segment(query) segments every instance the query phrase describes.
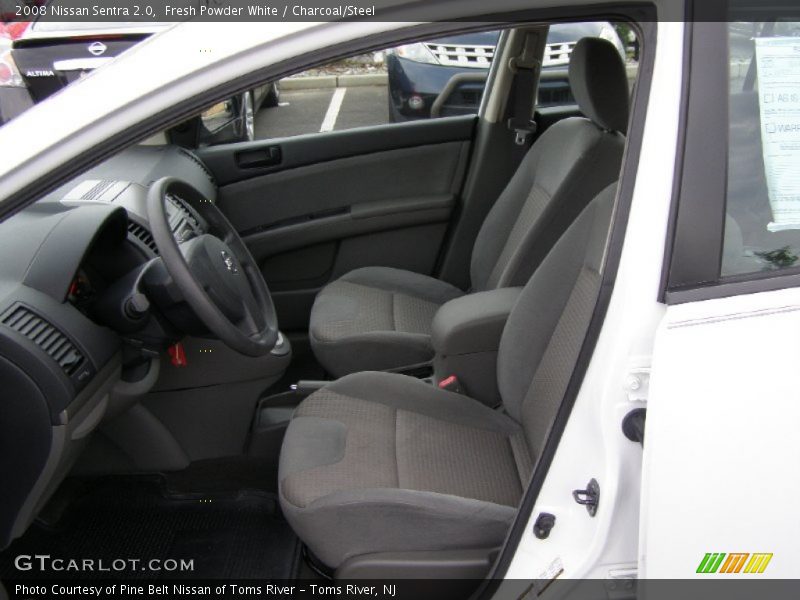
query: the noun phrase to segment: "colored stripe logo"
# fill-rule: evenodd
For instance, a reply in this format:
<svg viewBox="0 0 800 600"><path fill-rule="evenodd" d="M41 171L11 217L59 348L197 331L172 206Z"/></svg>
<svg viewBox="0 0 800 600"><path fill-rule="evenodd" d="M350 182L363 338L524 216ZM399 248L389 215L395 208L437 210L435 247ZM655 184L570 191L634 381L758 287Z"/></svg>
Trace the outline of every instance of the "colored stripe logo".
<svg viewBox="0 0 800 600"><path fill-rule="evenodd" d="M773 553L706 553L695 571L702 574L714 574L718 573L733 574L743 573L758 574L763 573L766 569L773 556Z"/></svg>

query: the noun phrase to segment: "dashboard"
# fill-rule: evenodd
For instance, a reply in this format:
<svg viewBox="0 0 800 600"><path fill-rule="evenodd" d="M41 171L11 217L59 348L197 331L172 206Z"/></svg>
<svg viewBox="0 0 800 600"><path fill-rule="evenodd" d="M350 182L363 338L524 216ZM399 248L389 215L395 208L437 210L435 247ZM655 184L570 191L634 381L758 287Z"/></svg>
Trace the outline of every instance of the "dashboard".
<svg viewBox="0 0 800 600"><path fill-rule="evenodd" d="M171 175L187 180L213 201L217 193L211 175L193 155L184 149L170 146L140 146L121 154L83 175L79 181L69 183L0 225L0 250L5 258L0 265L0 337L5 339L5 346L18 345L17 350L30 352L53 370L49 347L22 323L10 320L10 315L21 307L57 330L70 340L86 361L85 370L66 373L68 382L55 370L56 378L61 380L62 393L50 400L53 418L69 404L71 399L110 358L118 348L120 337L91 318L89 309L101 293L127 273L158 255L147 221L146 199L149 184L160 177ZM202 232L204 224L179 198L171 198L167 208L175 238L181 241Z"/></svg>
<svg viewBox="0 0 800 600"><path fill-rule="evenodd" d="M0 224L0 378L4 391L4 418L0 420L0 477L5 489L0 498L0 548L21 533L67 471L85 439L107 412L109 392L122 378L124 332L109 325L103 318L103 299L159 254L147 221L146 199L150 183L165 176L177 177L190 184L212 203L218 194L212 174L189 150L171 146L138 146L121 153L65 185ZM173 196L166 207L175 239L181 241L206 231L203 219L179 198Z"/></svg>

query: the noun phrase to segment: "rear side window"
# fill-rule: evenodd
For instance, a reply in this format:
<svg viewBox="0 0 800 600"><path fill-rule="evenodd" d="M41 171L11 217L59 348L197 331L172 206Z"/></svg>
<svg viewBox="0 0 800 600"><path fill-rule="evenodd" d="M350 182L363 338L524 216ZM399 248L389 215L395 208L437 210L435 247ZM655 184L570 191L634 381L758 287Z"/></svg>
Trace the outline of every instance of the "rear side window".
<svg viewBox="0 0 800 600"><path fill-rule="evenodd" d="M773 21L769 22L735 22L728 25L729 59L729 126L726 210L721 275L725 277L800 267L800 21Z"/></svg>

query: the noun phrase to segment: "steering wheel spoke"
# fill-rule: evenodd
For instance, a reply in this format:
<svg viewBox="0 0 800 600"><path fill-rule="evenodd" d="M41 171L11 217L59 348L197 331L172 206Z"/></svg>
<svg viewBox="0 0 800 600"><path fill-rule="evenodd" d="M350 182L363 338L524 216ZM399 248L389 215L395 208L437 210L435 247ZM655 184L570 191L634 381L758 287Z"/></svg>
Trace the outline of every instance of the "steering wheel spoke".
<svg viewBox="0 0 800 600"><path fill-rule="evenodd" d="M278 339L277 318L269 291L246 246L230 223L214 204L208 201L189 184L174 178L163 178L153 183L148 194L148 214L153 236L167 270L187 303L213 334L233 349L247 356L260 356L270 352ZM196 210L210 225L216 236L209 233L199 235L179 244L174 238L167 209L167 195L177 196Z"/></svg>
<svg viewBox="0 0 800 600"><path fill-rule="evenodd" d="M222 240L225 244L230 245L235 244L236 240L239 239L238 234L233 231L226 231L222 233Z"/></svg>

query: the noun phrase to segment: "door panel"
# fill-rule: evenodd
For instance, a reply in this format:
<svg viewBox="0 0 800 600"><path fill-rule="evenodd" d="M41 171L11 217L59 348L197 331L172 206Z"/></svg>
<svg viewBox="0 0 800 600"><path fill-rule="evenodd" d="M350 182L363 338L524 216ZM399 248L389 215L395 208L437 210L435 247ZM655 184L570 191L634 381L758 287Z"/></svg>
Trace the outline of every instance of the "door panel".
<svg viewBox="0 0 800 600"><path fill-rule="evenodd" d="M314 165L286 170L222 187L217 202L236 228L245 236L284 226L290 226L310 220L340 215L361 204L391 201L395 203L394 212L407 213L403 206L406 202L417 203L421 197L452 194L457 190L456 181L462 173L469 144L465 142L451 142L375 153L324 162Z"/></svg>
<svg viewBox="0 0 800 600"><path fill-rule="evenodd" d="M800 486L796 473L800 458L800 447L795 442L800 415L800 370L796 369L800 359L800 289L785 290L670 306L658 331L652 365L643 472L643 571L638 575L650 578L746 577L762 572L764 577L795 578L800 552L800 520L794 518ZM738 571L724 566L730 553L745 553L750 555ZM771 555L763 572L746 568L756 554ZM708 564L707 554L716 555L720 563Z"/></svg>
<svg viewBox="0 0 800 600"><path fill-rule="evenodd" d="M220 187L224 187L232 183L271 173L353 156L361 156L383 151L459 141L469 141L472 137L477 119L476 115L463 116L360 128L326 133L317 133L285 138L206 147L196 151L215 176ZM280 161L273 165L246 167L238 164L242 153L270 147L280 148Z"/></svg>
<svg viewBox="0 0 800 600"><path fill-rule="evenodd" d="M390 201L365 202L314 213L309 213L272 225L264 225L241 232L254 256L265 257L319 243L388 230L399 229L430 223L440 223L448 221L456 200L453 195L422 197L399 197ZM235 214L236 210L222 209L226 212Z"/></svg>
<svg viewBox="0 0 800 600"><path fill-rule="evenodd" d="M364 266L388 266L432 275L462 186L469 157L476 117L469 116L373 127L208 148L197 152L219 182L218 205L244 238L272 290L282 328L286 331L306 331L313 298L322 286L349 271Z"/></svg>
<svg viewBox="0 0 800 600"><path fill-rule="evenodd" d="M428 274L433 272L437 255L447 228L446 222L386 231L343 239L339 241L302 248L269 257L260 264L278 312L281 328L285 331L307 331L308 319L316 292L327 283L356 268L369 265L390 266Z"/></svg>

